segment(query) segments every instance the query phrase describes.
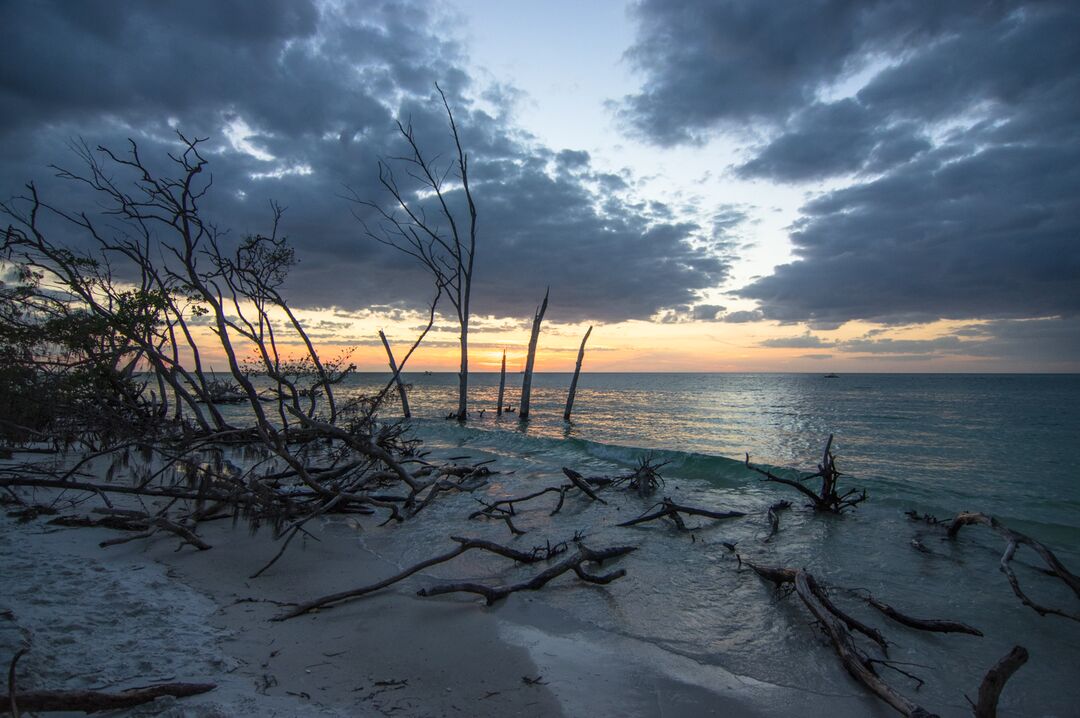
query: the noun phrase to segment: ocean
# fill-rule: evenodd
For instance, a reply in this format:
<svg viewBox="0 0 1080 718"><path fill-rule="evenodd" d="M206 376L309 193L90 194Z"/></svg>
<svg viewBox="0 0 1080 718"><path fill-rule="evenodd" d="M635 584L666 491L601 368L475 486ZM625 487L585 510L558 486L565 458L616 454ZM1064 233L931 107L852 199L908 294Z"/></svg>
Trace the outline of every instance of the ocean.
<svg viewBox="0 0 1080 718"><path fill-rule="evenodd" d="M983 511L1047 544L1073 572L1080 572L1080 376L1074 375L789 374L582 374L571 424L562 420L570 374L536 374L530 420L523 425L514 413L496 417L497 373L470 376L473 419L464 426L444 418L456 405L456 374L405 374L413 414L412 431L435 455L493 459L497 473L478 498L516 496L563 482L562 466L590 475L617 475L630 471L643 456L662 464L663 488L651 499L609 490L607 506L570 498L564 511L552 518L553 494L520 506L515 523L529 533L513 539L503 523L466 520L478 496L445 496L404 526L392 544L363 531L357 540L400 567L442 551L451 535L477 535L525 546L567 539L577 531L593 546L633 543L640 549L622 563L628 576L606 587L582 587L567 579L535 596L592 644L617 641L756 681L836 695L859 694L795 596L780 597L740 561L807 568L831 588L835 602L881 628L890 640L890 658L927 682L924 686L883 667L881 672L896 688L943 715L970 715L964 694L974 696L984 672L1016 644L1026 646L1032 658L1009 683L1001 702L1003 715L1080 715L1080 622L1037 614L1017 599L997 565L1005 543L986 527L968 527L950 542L942 529L906 518L907 509L947 518L960 511ZM746 452L760 466L814 471L830 433L843 487L866 488L868 500L841 517L814 514L789 487L763 481L743 465ZM723 521L688 519L692 530L683 534L660 522L625 529L614 525L646 510L663 496L704 509L745 511L747 517ZM961 620L983 630L985 637L920 633L881 618L860 599L868 593L915 617ZM1077 598L1060 583L1033 570L1039 557L1021 548L1015 568L1023 586L1039 602L1077 612ZM471 554L428 575L506 580L530 574ZM779 533L767 543L766 507L784 497L794 505L781 515ZM341 389L346 393L380 388L388 374L358 374ZM518 406L521 375L511 374L506 402ZM884 705L869 699L867 714L889 715ZM383 416L390 421L400 406L392 401ZM931 551L915 550L913 538Z"/></svg>

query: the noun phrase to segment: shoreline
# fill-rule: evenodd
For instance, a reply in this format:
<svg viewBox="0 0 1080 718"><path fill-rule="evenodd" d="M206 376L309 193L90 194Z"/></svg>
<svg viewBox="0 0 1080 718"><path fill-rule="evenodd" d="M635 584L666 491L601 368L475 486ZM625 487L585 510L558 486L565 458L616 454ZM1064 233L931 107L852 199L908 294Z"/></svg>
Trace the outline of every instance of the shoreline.
<svg viewBox="0 0 1080 718"><path fill-rule="evenodd" d="M166 534L103 549L97 543L119 534L104 528L57 528L44 516L21 526L13 518L0 518L0 567L13 590L0 607L13 615L0 632L0 649L13 654L23 628L33 633L33 649L19 662L18 681L23 690L93 689L114 691L168 680L218 683L216 690L193 698L165 699L113 715L216 716L240 715L553 716L762 716L794 711L811 716L888 715L856 685L833 686L824 694L762 682L684 657L643 640L602 630L548 605L540 593L516 593L490 609L471 597L418 598L414 590L434 578L427 571L375 594L280 623L268 620L282 611L279 603L302 600L375 581L399 569L387 558L412 538L408 526L381 529L368 521L358 533L353 518L329 519L310 527L316 540L297 542L259 579L247 579L279 549L265 528L253 536L245 526L224 520L202 524L199 534L214 548L199 552ZM568 583L544 589L590 591L599 589Z"/></svg>

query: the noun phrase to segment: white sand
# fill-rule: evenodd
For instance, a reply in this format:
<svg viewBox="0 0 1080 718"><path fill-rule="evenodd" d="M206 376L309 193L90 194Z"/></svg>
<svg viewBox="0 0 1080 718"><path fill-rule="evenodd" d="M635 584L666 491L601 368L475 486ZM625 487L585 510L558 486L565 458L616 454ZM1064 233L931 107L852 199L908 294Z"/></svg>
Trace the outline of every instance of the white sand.
<svg viewBox="0 0 1080 718"><path fill-rule="evenodd" d="M858 691L830 687L825 694L765 684L677 656L644 641L603 632L555 611L536 595L516 594L492 608L467 595L422 599L414 591L433 580L423 574L371 596L279 624L267 621L283 609L267 601L297 601L374 582L398 570L370 547L392 545L403 534L365 522L366 549L338 520L310 527L320 541L296 542L270 571L255 580L246 579L277 551L265 530L252 538L245 525L221 521L202 525L199 533L215 548L202 553L188 546L176 552L177 538L166 535L101 550L97 543L118 533L103 529L49 527L45 517L21 526L7 518L0 520L0 610L10 610L12 620L0 621L0 656L12 656L23 632L31 633L33 649L19 664L19 685L25 689L118 689L167 681L216 682L219 688L201 697L163 700L127 714L180 716L291 715L496 716L624 716L889 715L881 705ZM447 549L442 544L421 553L429 556ZM542 678L542 684L528 685L523 678Z"/></svg>

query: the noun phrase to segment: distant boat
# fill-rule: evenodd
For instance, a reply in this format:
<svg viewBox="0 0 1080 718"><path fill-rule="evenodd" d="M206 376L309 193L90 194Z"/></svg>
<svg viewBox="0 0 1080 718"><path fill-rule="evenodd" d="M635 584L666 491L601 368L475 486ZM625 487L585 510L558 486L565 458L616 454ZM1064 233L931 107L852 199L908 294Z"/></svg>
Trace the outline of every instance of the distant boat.
<svg viewBox="0 0 1080 718"><path fill-rule="evenodd" d="M829 374L824 375L823 379L824 378L828 379L839 378L838 374L833 373L829 373Z"/></svg>
<svg viewBox="0 0 1080 718"><path fill-rule="evenodd" d="M424 375L427 376L431 376L433 372L429 371L424 371Z"/></svg>

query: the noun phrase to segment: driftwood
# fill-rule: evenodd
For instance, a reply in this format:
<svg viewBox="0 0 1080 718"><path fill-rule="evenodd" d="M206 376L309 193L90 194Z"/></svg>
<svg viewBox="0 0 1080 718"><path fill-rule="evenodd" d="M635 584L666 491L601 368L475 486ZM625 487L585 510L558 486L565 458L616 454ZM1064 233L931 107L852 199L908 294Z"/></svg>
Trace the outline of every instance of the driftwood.
<svg viewBox="0 0 1080 718"><path fill-rule="evenodd" d="M596 494L594 487L608 485L612 482L605 478L584 477L579 473L568 468L564 467L563 472L570 479L570 483L557 486L550 486L526 495L493 501L487 501L477 500L485 507L470 514L469 519L473 519L483 516L494 518L501 518L501 514L512 516L516 515L515 505L534 499L549 493L558 493L559 497L557 503L549 515L554 516L562 509L567 493L575 489L579 490L591 500L606 504L606 502Z"/></svg>
<svg viewBox="0 0 1080 718"><path fill-rule="evenodd" d="M189 544L200 550L208 550L212 547L195 534L191 528L173 521L162 515L154 516L138 511L109 508L105 509L94 509L94 513L106 514L100 518L72 515L58 517L49 521L49 525L56 525L64 527L98 527L139 533L134 535L100 541L99 546L103 548L151 537L159 531L163 531L174 534L181 538L184 544Z"/></svg>
<svg viewBox="0 0 1080 718"><path fill-rule="evenodd" d="M90 713L109 710L119 710L133 707L153 701L164 696L187 697L205 693L214 689L217 684L179 683L168 683L148 687L113 693L94 691L29 691L11 695L0 696L0 712L12 712L15 716L14 705L21 711L60 711Z"/></svg>
<svg viewBox="0 0 1080 718"><path fill-rule="evenodd" d="M1020 545L1026 545L1033 549L1044 561L1051 574L1064 582L1080 599L1080 578L1068 570L1050 549L1037 540L1007 527L993 517L980 513L963 512L956 515L950 523L947 532L949 538L954 540L962 526L981 524L989 527L1006 540L1006 548L1000 559L999 568L1005 575L1013 591L1023 604L1030 607L1040 615L1056 615L1080 621L1080 614L1041 605L1035 602L1022 590L1019 581L1011 567L1011 562Z"/></svg>
<svg viewBox="0 0 1080 718"><path fill-rule="evenodd" d="M542 302L537 309L534 317L524 373L519 412L519 419L523 421L528 419L530 406L533 370L541 323L548 305L549 293L549 287Z"/></svg>
<svg viewBox="0 0 1080 718"><path fill-rule="evenodd" d="M525 552L480 539L451 537L459 545L450 551L420 562L384 580L362 587L325 596L299 604L291 610L272 619L276 621L287 620L315 610L375 592L401 581L422 570L451 560L470 550L479 549L508 558L520 563L530 564L549 559L567 550L566 544L562 543L543 547L534 547L531 552Z"/></svg>
<svg viewBox="0 0 1080 718"><path fill-rule="evenodd" d="M770 532L764 540L765 543L769 542L778 532L779 528L779 512L790 508L791 504L789 501L783 500L776 502L769 506L767 513L767 518L770 525Z"/></svg>
<svg viewBox="0 0 1080 718"><path fill-rule="evenodd" d="M115 538L100 542L99 546L103 548L151 537L160 531L171 533L181 538L182 544L189 544L201 551L209 550L212 546L208 544L187 527L172 521L163 516L147 517L144 520L147 530L140 534Z"/></svg>
<svg viewBox="0 0 1080 718"><path fill-rule="evenodd" d="M725 512L718 512L694 507L690 507L677 504L665 497L660 503L655 505L636 518L616 525L620 527L627 527L667 517L671 519L679 530L684 531L689 530L680 514L699 516L719 520L746 516L744 512L733 511Z"/></svg>
<svg viewBox="0 0 1080 718"><path fill-rule="evenodd" d="M626 485L637 492L639 496L644 497L652 494L666 484L658 471L668 462L653 463L651 456L645 456L639 459L638 464L633 472L612 479L611 483L616 487Z"/></svg>
<svg viewBox="0 0 1080 718"><path fill-rule="evenodd" d="M766 481L784 484L797 490L810 500L810 504L815 510L839 514L847 509L855 506L868 498L865 490L852 489L842 494L837 489L838 478L843 475L836 467L835 458L831 450L834 436L830 434L817 471L795 480L780 477L765 469L751 464L749 452L746 454L745 463L746 467L764 476ZM821 478L821 488L817 493L803 483L816 478Z"/></svg>
<svg viewBox="0 0 1080 718"><path fill-rule="evenodd" d="M876 599L871 594L862 598L871 606L896 622L914 629L931 632L948 633L963 633L978 636L984 635L981 631L964 623L938 619L924 619L908 616L889 605Z"/></svg>
<svg viewBox="0 0 1080 718"><path fill-rule="evenodd" d="M593 501L597 501L603 504L607 503L599 497L580 473L563 466L562 471L570 480L572 484Z"/></svg>
<svg viewBox="0 0 1080 718"><path fill-rule="evenodd" d="M932 714L893 688L877 674L873 664L882 662L871 658L855 644L851 630L859 630L852 625L853 618L835 608L813 575L802 569L768 567L746 562L758 575L776 585L793 584L800 599L815 618L830 641L842 664L852 677L905 717L929 718Z"/></svg>
<svg viewBox="0 0 1080 718"><path fill-rule="evenodd" d="M578 551L568 558L549 568L527 581L503 586L488 586L484 584L466 582L445 584L419 590L416 595L426 597L458 592L475 593L484 596L489 606L515 592L526 590L538 590L555 578L569 571L573 571L580 579L588 583L599 584L606 584L626 575L625 568L601 575L589 573L584 567L585 562L601 564L605 561L625 555L637 549L631 546L621 546L595 550L579 545Z"/></svg>
<svg viewBox="0 0 1080 718"><path fill-rule="evenodd" d="M987 673L980 686L978 694L978 701L974 706L974 712L975 718L997 718L997 704L1005 684L1016 671L1028 661L1028 651L1023 646L1015 646L1011 651L994 665Z"/></svg>
<svg viewBox="0 0 1080 718"><path fill-rule="evenodd" d="M579 376L583 361L586 343L594 327L590 326L584 336L580 346L573 376L568 393L567 401L564 412L564 421L570 421L570 418L575 397Z"/></svg>

